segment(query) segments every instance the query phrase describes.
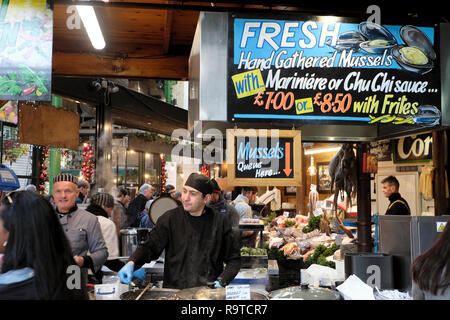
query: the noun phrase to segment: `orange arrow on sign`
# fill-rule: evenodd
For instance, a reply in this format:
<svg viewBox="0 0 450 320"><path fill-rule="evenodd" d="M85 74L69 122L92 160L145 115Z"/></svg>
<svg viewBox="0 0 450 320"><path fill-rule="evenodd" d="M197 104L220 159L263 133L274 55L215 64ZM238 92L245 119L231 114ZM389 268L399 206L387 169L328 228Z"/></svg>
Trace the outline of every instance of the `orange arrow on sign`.
<svg viewBox="0 0 450 320"><path fill-rule="evenodd" d="M283 169L287 177L291 174L292 170L290 167L290 142L286 142L285 145L285 156L286 154L285 161L285 169Z"/></svg>

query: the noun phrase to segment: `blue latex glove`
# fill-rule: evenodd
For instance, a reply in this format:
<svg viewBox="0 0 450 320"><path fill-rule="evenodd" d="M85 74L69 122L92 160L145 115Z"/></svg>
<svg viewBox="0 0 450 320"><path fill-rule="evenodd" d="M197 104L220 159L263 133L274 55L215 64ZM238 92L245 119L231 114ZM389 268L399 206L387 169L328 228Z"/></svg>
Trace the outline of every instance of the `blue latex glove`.
<svg viewBox="0 0 450 320"><path fill-rule="evenodd" d="M144 280L145 276L146 276L146 272L144 268L141 268L137 270L133 273L133 279L136 278L143 280Z"/></svg>
<svg viewBox="0 0 450 320"><path fill-rule="evenodd" d="M118 275L122 283L126 284L130 284L133 278L134 264L135 263L129 262L124 266L122 267L118 273Z"/></svg>
<svg viewBox="0 0 450 320"><path fill-rule="evenodd" d="M219 288L223 287L217 279L214 283L215 287L215 288Z"/></svg>

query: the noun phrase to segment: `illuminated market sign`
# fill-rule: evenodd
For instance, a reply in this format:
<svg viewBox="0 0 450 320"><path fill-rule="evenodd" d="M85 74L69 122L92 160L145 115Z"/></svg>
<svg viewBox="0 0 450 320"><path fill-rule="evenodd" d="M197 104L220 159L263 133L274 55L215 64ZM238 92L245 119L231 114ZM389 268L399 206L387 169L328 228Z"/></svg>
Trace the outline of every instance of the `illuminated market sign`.
<svg viewBox="0 0 450 320"><path fill-rule="evenodd" d="M434 27L380 25L369 22L355 23L327 22L327 17L304 21L243 18L232 16L230 20L230 37L228 75L228 121L277 120L342 124L354 123L367 124L383 123L434 126L440 123L440 78L438 60L434 47L436 32Z"/></svg>
<svg viewBox="0 0 450 320"><path fill-rule="evenodd" d="M263 129L257 130L251 129L247 130L239 129L227 129L227 156L228 172L227 176L229 185L251 186L265 185L298 186L301 184L301 155L298 151L301 147L301 132L297 130L267 130Z"/></svg>
<svg viewBox="0 0 450 320"><path fill-rule="evenodd" d="M393 140L393 163L406 163L423 162L427 162L432 160L432 137L431 132L427 134L417 135L405 137L399 139Z"/></svg>
<svg viewBox="0 0 450 320"><path fill-rule="evenodd" d="M18 0L2 0L0 10L0 100L51 101L52 46L53 42L53 13L51 3L44 0L32 0L28 1Z"/></svg>

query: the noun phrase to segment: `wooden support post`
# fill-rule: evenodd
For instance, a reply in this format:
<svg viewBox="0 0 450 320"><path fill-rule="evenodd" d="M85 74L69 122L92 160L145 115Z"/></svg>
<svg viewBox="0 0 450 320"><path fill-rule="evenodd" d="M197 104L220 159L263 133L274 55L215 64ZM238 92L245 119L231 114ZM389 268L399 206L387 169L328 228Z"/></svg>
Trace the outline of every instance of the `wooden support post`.
<svg viewBox="0 0 450 320"><path fill-rule="evenodd" d="M371 210L370 187L370 174L364 173L362 172L363 164L363 155L369 151L369 147L368 143L362 143L358 146L357 153L357 170L358 174L357 195L357 251L361 253L372 252L371 227Z"/></svg>
<svg viewBox="0 0 450 320"><path fill-rule="evenodd" d="M439 131L432 131L432 148L433 164L435 168L434 172L433 187L434 191L435 209L435 216L439 216L448 214L447 209L445 171L444 154L443 150L445 150L444 141L443 136L445 132L441 130Z"/></svg>
<svg viewBox="0 0 450 320"><path fill-rule="evenodd" d="M96 148L95 152L96 156L95 173L95 180L96 188L102 188L104 192L110 192L114 184L112 180L112 112L110 107L103 104L101 104L96 107Z"/></svg>

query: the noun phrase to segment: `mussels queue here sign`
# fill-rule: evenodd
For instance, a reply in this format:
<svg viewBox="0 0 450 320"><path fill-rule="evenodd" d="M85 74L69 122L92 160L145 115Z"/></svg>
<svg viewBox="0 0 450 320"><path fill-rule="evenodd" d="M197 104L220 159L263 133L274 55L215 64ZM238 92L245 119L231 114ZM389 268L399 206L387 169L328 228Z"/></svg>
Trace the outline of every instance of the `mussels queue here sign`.
<svg viewBox="0 0 450 320"><path fill-rule="evenodd" d="M301 132L298 130L271 130L261 129L257 130L253 129L227 129L227 141L228 185L251 186L301 186Z"/></svg>
<svg viewBox="0 0 450 320"><path fill-rule="evenodd" d="M368 22L354 23L335 22L329 17L316 17L312 20L281 20L257 18L253 16L230 15L229 31L228 98L228 121L260 121L264 119L304 123L349 124L407 124L413 126L437 126L440 120L440 84L439 59L434 48L436 35L435 27L419 27L408 25L380 25Z"/></svg>

